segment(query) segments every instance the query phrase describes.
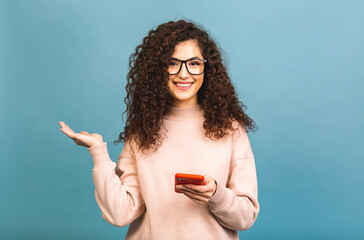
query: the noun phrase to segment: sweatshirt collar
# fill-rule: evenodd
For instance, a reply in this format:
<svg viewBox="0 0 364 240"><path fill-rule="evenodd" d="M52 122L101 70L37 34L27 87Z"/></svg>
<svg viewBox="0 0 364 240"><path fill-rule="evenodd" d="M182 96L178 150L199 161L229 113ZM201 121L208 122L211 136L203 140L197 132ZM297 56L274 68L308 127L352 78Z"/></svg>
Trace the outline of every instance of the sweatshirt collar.
<svg viewBox="0 0 364 240"><path fill-rule="evenodd" d="M163 117L165 118L175 120L182 120L187 118L191 118L203 116L203 110L201 106L201 104L198 104L193 106L184 108L168 107L168 109L167 114Z"/></svg>

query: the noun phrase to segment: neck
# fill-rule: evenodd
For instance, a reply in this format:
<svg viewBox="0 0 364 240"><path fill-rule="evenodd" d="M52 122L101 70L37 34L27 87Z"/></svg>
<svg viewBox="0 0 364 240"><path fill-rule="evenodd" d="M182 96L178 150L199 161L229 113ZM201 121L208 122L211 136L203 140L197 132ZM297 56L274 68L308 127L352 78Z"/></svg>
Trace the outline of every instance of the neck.
<svg viewBox="0 0 364 240"><path fill-rule="evenodd" d="M197 97L194 97L194 98L182 101L181 101L174 99L173 100L173 107L178 108L184 108L191 107L197 105L198 105Z"/></svg>
<svg viewBox="0 0 364 240"><path fill-rule="evenodd" d="M167 115L166 113L165 118L169 119L178 120L183 120L183 119L199 117L203 116L203 110L201 105L199 104L197 104L193 106L183 107L175 107L173 106L168 108Z"/></svg>

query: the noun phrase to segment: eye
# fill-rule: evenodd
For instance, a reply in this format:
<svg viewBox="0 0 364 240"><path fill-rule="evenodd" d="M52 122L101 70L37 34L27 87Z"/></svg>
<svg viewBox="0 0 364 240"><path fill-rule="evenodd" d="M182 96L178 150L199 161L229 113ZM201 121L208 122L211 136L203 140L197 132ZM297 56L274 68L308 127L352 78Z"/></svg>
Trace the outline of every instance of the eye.
<svg viewBox="0 0 364 240"><path fill-rule="evenodd" d="M178 62L173 60L171 60L169 64L171 66L178 66Z"/></svg>
<svg viewBox="0 0 364 240"><path fill-rule="evenodd" d="M190 61L189 64L191 66L200 66L201 65L201 61L200 61L194 60L196 61Z"/></svg>

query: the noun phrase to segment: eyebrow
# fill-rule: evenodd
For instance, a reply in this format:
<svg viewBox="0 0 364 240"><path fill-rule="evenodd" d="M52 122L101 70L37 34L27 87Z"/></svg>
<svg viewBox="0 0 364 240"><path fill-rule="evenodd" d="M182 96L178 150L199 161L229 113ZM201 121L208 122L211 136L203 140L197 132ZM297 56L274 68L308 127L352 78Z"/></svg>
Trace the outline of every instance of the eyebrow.
<svg viewBox="0 0 364 240"><path fill-rule="evenodd" d="M201 60L202 60L202 59L196 56L191 58L190 58L186 60L185 61L192 60L197 60L195 59ZM183 60L182 60L175 58L172 57L171 59L180 61L184 61Z"/></svg>

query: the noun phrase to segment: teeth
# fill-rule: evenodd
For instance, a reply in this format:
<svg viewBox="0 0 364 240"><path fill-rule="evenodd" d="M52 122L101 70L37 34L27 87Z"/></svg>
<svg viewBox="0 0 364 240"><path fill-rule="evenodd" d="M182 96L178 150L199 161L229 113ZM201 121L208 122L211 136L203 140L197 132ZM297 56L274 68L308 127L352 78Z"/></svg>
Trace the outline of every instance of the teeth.
<svg viewBox="0 0 364 240"><path fill-rule="evenodd" d="M177 83L175 84L182 87L186 87L191 85L193 83L185 84L181 84Z"/></svg>

